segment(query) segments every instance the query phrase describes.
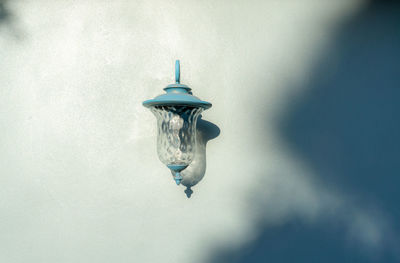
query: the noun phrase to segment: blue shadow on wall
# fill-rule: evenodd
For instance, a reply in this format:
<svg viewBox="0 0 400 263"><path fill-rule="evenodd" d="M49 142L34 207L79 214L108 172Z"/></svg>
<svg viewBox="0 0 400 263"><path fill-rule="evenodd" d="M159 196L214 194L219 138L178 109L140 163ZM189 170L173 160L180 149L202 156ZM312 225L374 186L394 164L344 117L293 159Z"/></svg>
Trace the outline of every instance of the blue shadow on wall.
<svg viewBox="0 0 400 263"><path fill-rule="evenodd" d="M8 10L7 1L5 0L0 0L0 22L2 23L6 22L10 19L11 15L10 11Z"/></svg>
<svg viewBox="0 0 400 263"><path fill-rule="evenodd" d="M0 0L0 30L3 29L7 29L4 31L8 34L4 34L7 36L7 35L17 40L21 40L22 39L24 35L18 23L18 19L17 18L11 10L9 3L12 1L8 0ZM0 36L3 37L4 35Z"/></svg>
<svg viewBox="0 0 400 263"><path fill-rule="evenodd" d="M332 186L354 195L361 206L373 204L383 211L392 219L394 233L400 233L400 58L400 4L396 1L370 1L361 12L343 23L339 29L329 49L318 62L302 94L288 105L278 127L280 133L295 155L313 169L320 182L327 186ZM384 242L383 247L375 256L346 241L344 228L331 219L310 223L294 218L279 226L263 226L261 221L258 238L238 249L217 251L210 261L214 263L295 262L387 262L400 262L399 252L388 248L390 245Z"/></svg>

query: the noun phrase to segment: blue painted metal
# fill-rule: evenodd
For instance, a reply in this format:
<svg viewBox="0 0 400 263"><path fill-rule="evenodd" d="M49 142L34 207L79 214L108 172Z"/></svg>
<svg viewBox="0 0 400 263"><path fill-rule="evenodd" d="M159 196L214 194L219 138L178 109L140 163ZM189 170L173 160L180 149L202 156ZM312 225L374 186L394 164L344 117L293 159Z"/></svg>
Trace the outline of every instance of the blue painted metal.
<svg viewBox="0 0 400 263"><path fill-rule="evenodd" d="M143 102L144 107L165 106L177 106L175 107L184 106L196 107L206 109L211 108L212 104L208 102L200 100L200 99L192 95L191 89L186 85L180 83L180 64L179 60L176 60L175 65L175 83L171 84L164 88L166 93L158 96L153 99L147 100ZM179 185L183 178L180 172L185 169L187 165L170 164L166 166L175 173L174 178L177 185Z"/></svg>
<svg viewBox="0 0 400 263"><path fill-rule="evenodd" d="M175 81L176 83L180 83L180 61L178 60L176 60L175 65Z"/></svg>
<svg viewBox="0 0 400 263"><path fill-rule="evenodd" d="M174 177L174 179L177 185L181 185L180 184L183 178L180 173L181 172L177 172Z"/></svg>
<svg viewBox="0 0 400 263"><path fill-rule="evenodd" d="M192 95L191 89L186 85L180 83L180 65L179 60L176 60L175 67L175 79L176 83L171 84L164 88L166 94L159 95L153 99L147 100L143 102L144 107L163 106L184 106L201 107L205 109L211 108L212 104L208 102L200 100L200 99Z"/></svg>
<svg viewBox="0 0 400 263"><path fill-rule="evenodd" d="M179 185L183 178L180 173L180 172L186 168L187 168L188 165L181 165L171 164L166 166L174 172L175 172L174 179L177 185Z"/></svg>
<svg viewBox="0 0 400 263"><path fill-rule="evenodd" d="M168 165L167 166L167 167L175 172L179 172L185 169L185 167L186 169L188 165L180 165L174 164L170 164Z"/></svg>

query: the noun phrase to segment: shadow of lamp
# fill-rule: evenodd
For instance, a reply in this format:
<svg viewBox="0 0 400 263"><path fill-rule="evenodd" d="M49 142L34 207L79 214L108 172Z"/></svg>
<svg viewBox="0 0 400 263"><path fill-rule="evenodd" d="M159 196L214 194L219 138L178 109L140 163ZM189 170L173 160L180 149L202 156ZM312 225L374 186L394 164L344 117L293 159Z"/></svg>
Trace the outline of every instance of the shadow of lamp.
<svg viewBox="0 0 400 263"><path fill-rule="evenodd" d="M144 101L143 105L151 110L157 119L158 130L157 143L157 151L159 159L173 172L173 178L178 186L183 179L181 172L188 167L193 160L196 152L197 142L196 138L197 128L196 129L197 120L202 111L212 107L211 103L202 100L192 95L191 89L186 85L180 83L180 64L178 59L175 63L175 79L176 83L168 85L165 89L166 93L149 100Z"/></svg>
<svg viewBox="0 0 400 263"><path fill-rule="evenodd" d="M193 160L189 166L181 173L183 177L181 184L185 186L186 190L184 191L189 199L193 193L192 187L198 184L204 177L206 169L206 148L208 141L209 141L215 138L220 134L220 130L218 126L211 122L202 119L202 116L200 115L197 121L196 146L196 152Z"/></svg>

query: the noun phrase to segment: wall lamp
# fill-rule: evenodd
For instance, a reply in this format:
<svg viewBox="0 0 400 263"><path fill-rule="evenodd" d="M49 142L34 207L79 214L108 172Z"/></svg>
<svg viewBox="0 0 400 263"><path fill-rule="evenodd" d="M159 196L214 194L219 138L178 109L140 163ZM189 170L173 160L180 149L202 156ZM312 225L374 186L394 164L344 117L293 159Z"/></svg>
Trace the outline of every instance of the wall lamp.
<svg viewBox="0 0 400 263"><path fill-rule="evenodd" d="M192 161L196 152L196 128L197 120L203 110L210 108L212 104L202 100L192 95L191 89L186 85L180 83L180 62L176 59L175 66L175 83L171 84L163 89L167 92L152 99L143 102L144 106L150 109L157 119L158 128L157 145L157 151L159 159L170 169L173 171L173 178L178 186L183 178L181 173Z"/></svg>

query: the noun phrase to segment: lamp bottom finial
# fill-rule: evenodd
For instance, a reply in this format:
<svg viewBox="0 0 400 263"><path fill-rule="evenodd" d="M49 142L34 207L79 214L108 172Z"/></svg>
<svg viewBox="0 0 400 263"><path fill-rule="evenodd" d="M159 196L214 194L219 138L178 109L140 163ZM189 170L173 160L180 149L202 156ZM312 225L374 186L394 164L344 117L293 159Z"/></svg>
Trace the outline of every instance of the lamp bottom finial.
<svg viewBox="0 0 400 263"><path fill-rule="evenodd" d="M170 164L166 166L173 171L175 173L173 177L177 185L181 185L180 184L183 178L180 172L185 169L188 165Z"/></svg>
<svg viewBox="0 0 400 263"><path fill-rule="evenodd" d="M175 181L177 185L179 185L183 178L180 173L181 172L176 172L174 178Z"/></svg>

